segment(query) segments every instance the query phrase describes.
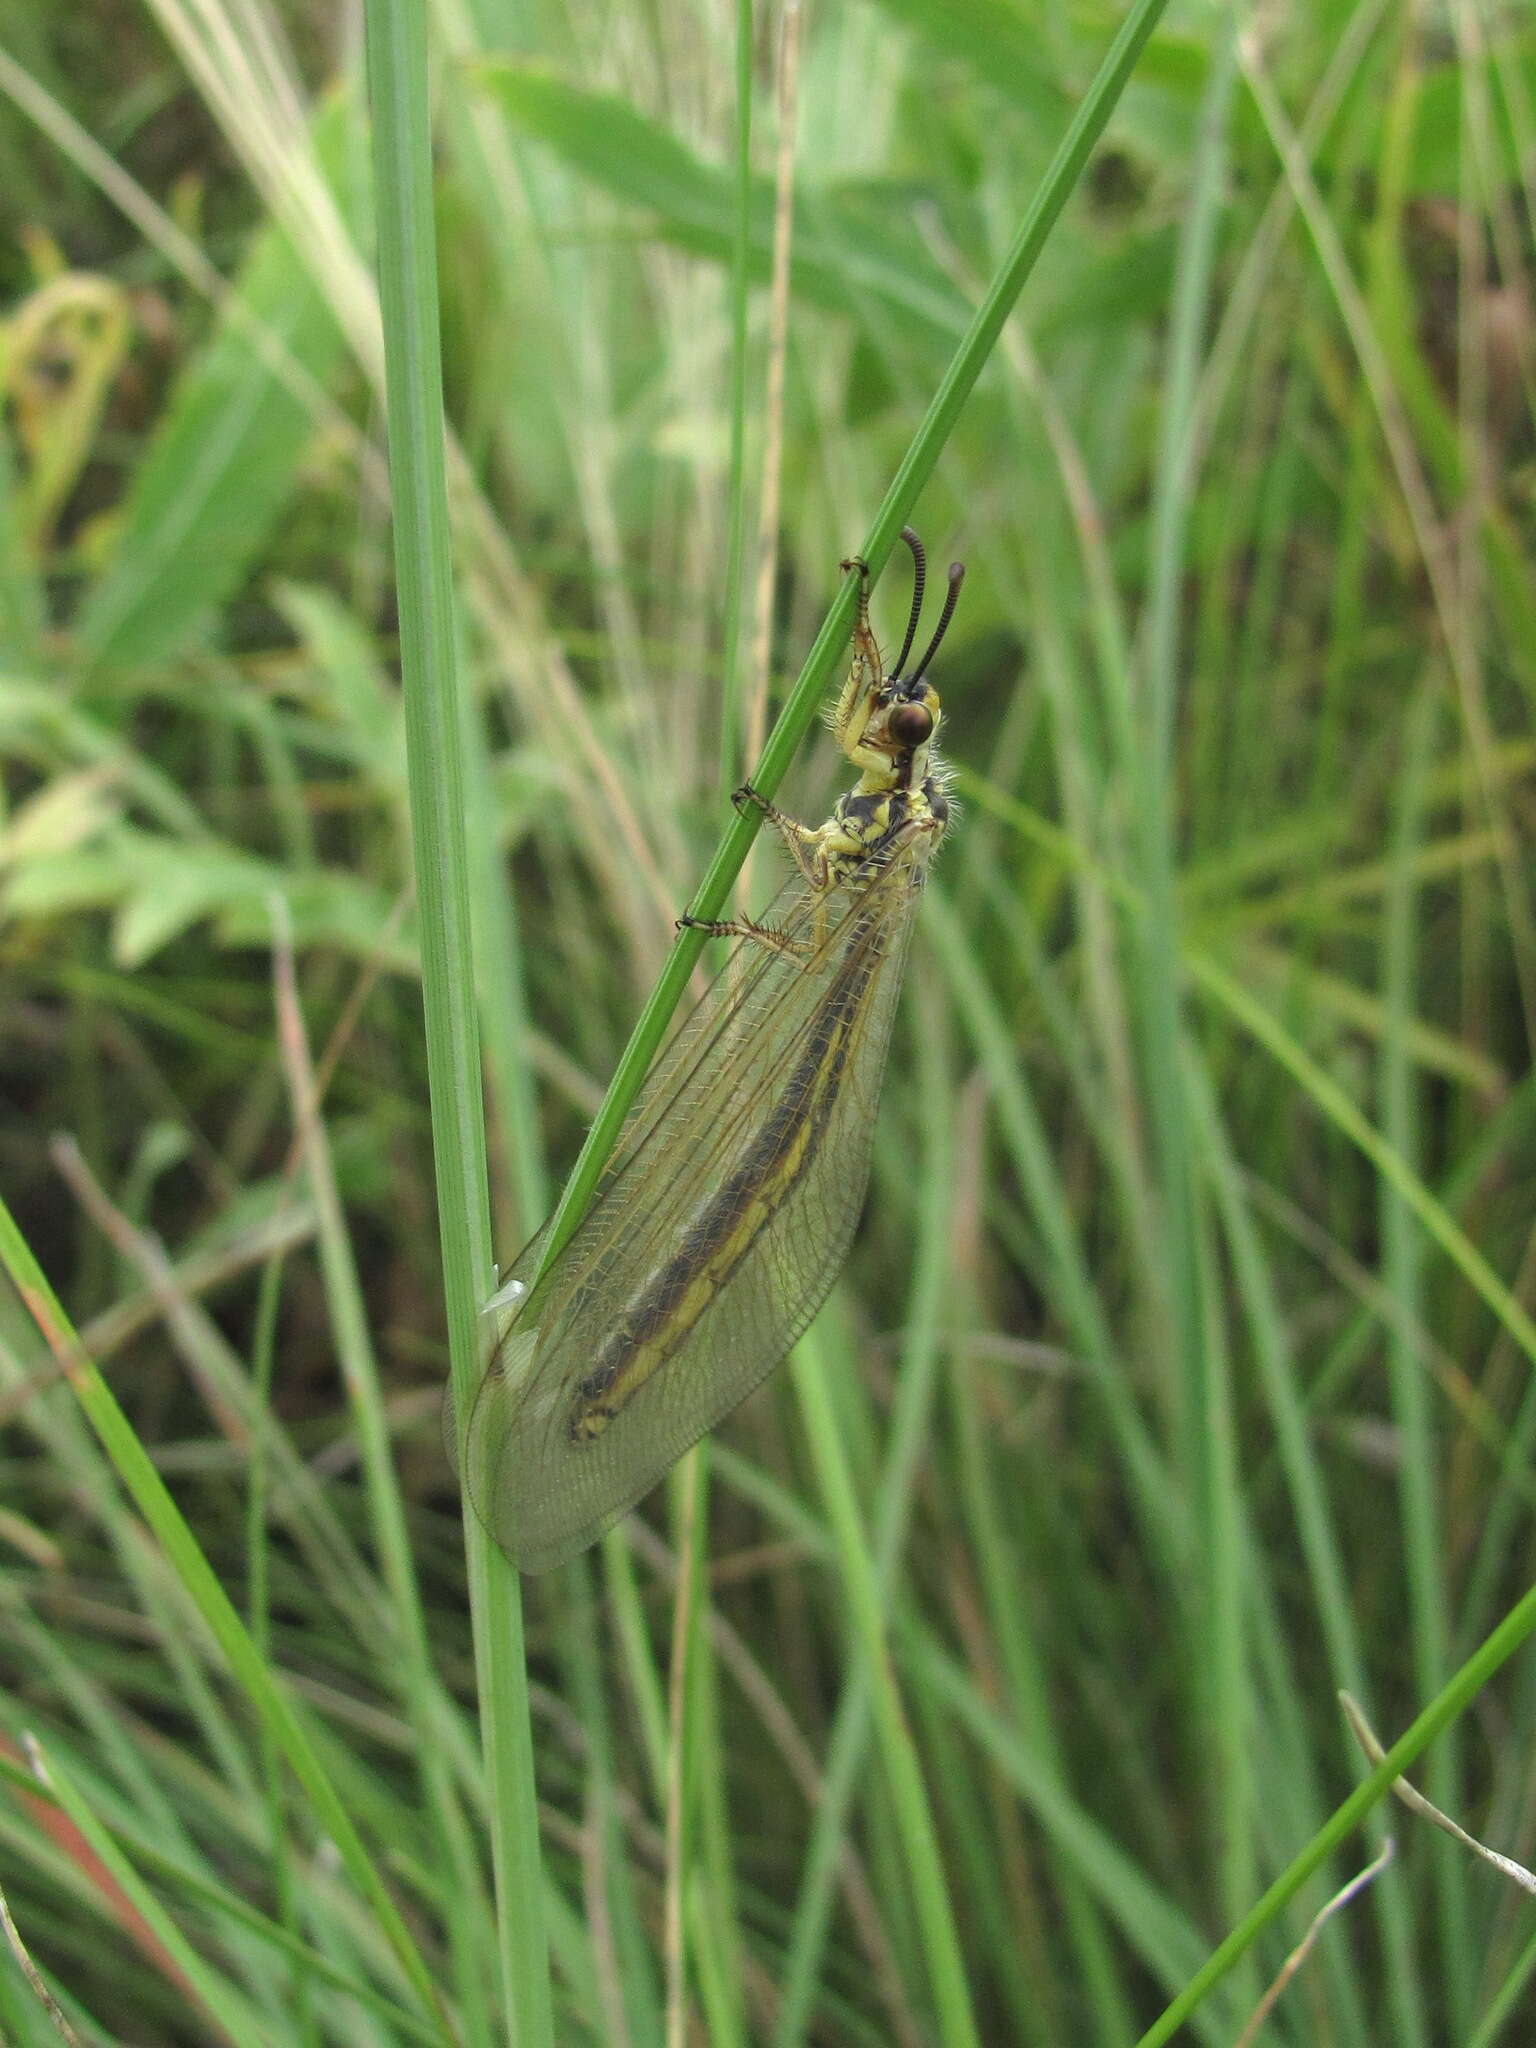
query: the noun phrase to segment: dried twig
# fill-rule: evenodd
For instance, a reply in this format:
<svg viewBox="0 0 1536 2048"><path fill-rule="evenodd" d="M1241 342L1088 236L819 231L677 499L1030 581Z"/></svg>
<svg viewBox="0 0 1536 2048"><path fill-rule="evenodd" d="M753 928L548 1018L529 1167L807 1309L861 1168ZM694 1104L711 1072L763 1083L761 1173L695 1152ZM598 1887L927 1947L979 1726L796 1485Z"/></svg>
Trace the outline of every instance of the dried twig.
<svg viewBox="0 0 1536 2048"><path fill-rule="evenodd" d="M1344 1906L1352 1901L1389 1863L1395 1852L1394 1840L1388 1837L1377 1857L1328 1900L1314 1917L1301 1941L1287 1958L1234 2044L1234 2048L1251 2048L1260 2028L1285 1988L1307 1956L1326 1922Z"/></svg>
<svg viewBox="0 0 1536 2048"><path fill-rule="evenodd" d="M1484 1845L1431 1802L1403 1777L1393 1780L1392 1790L1405 1806L1438 1827L1531 1895L1536 1896L1536 1875L1517 1861ZM1384 1760L1385 1751L1367 1722L1360 1706L1348 1692L1340 1691L1339 1698L1356 1738L1370 1761L1378 1765Z"/></svg>

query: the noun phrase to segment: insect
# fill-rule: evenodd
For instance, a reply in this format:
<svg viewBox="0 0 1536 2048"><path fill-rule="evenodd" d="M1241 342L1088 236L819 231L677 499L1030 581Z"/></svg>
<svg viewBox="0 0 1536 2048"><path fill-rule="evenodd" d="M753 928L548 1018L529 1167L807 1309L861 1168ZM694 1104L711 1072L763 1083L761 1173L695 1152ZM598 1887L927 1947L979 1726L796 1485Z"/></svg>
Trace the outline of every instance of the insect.
<svg viewBox="0 0 1536 2048"><path fill-rule="evenodd" d="M917 668L903 676L924 603L925 555L914 532L902 531L914 560L914 591L902 652L888 677L868 622L868 567L857 559L841 565L860 579L851 668L829 722L838 745L861 775L820 828L802 826L745 785L732 801L756 807L779 834L796 872L762 920L678 921L740 943L651 1071L582 1221L546 1267L547 1224L523 1251L490 1307L507 1320L475 1400L466 1436L465 1483L476 1511L514 1563L529 1573L554 1568L594 1541L780 1362L823 1302L850 1246L867 1188L879 1088L915 902L949 816L945 774L933 750L942 710L925 674L951 620L964 571L953 564L939 624Z"/></svg>

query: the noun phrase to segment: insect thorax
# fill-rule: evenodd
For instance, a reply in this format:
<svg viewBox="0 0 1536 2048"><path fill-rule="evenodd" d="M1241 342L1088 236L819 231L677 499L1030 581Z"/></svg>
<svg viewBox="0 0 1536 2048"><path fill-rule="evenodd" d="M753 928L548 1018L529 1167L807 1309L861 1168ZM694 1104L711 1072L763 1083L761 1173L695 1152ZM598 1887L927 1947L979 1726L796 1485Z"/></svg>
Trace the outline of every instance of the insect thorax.
<svg viewBox="0 0 1536 2048"><path fill-rule="evenodd" d="M917 788L906 788L895 782L867 786L869 778L840 798L823 833L828 867L838 879L845 879L899 838L909 836L907 828L928 824L936 839L944 830L950 808L939 779L928 775Z"/></svg>

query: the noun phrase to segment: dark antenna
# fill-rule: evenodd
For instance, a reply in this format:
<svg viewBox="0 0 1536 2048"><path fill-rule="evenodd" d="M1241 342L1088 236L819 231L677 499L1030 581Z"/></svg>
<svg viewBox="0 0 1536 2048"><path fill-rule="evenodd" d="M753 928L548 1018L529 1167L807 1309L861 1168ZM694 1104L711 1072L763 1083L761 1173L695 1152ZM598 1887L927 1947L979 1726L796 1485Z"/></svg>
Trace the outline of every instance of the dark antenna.
<svg viewBox="0 0 1536 2048"><path fill-rule="evenodd" d="M915 673L909 680L914 684L921 679L943 639L955 609L965 572L964 564L952 563L948 572L948 589L939 621L932 639Z"/></svg>
<svg viewBox="0 0 1536 2048"><path fill-rule="evenodd" d="M914 560L914 589L906 635L892 674L893 679L899 678L911 648L921 611L925 587L926 571L926 560L924 547L916 533L909 527L902 527L901 536L911 550Z"/></svg>

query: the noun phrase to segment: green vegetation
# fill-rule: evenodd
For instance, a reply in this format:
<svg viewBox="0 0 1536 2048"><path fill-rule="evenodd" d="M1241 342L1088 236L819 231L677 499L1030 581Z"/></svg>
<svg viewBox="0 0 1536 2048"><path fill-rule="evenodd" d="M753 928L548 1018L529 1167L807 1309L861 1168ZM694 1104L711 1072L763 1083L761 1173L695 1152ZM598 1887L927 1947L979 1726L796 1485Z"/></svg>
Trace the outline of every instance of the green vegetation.
<svg viewBox="0 0 1536 2048"><path fill-rule="evenodd" d="M14 9L0 55L0 1573L0 2041L178 2044L1123 2044L1169 2040L1415 2048L1528 2039L1536 1952L1520 1891L1384 1795L1397 1768L1484 1842L1531 1862L1532 1446L1536 740L1536 42L1519 11L1369 1L1289 11L887 0L809 9L435 10L430 153L411 0L369 0L367 75L351 16L158 2L148 11ZM593 1555L527 1583L460 1517L439 1402L476 1379L475 1303L564 1187L573 1214L703 945L672 918L772 892L777 860L725 803L749 765L802 816L824 816L841 763L805 736L847 640L846 553L883 562L905 517L970 575L938 676L963 812L929 888L881 1109L871 1204L844 1282L787 1369ZM1396 1855L1331 1916L1261 2022L1260 2005L1323 1903L1370 1863L1390 1828ZM1337 1703L1345 1688L1391 1750L1373 1772ZM905 613L900 577L875 594L885 636Z"/></svg>

